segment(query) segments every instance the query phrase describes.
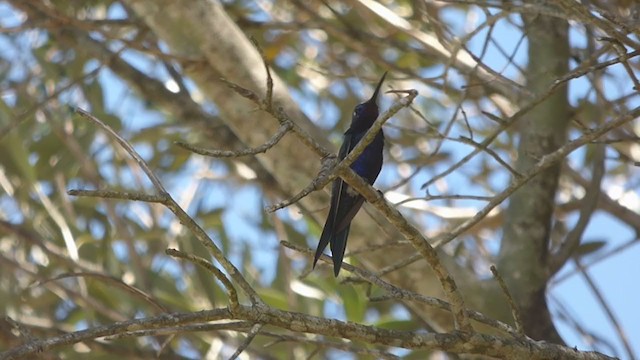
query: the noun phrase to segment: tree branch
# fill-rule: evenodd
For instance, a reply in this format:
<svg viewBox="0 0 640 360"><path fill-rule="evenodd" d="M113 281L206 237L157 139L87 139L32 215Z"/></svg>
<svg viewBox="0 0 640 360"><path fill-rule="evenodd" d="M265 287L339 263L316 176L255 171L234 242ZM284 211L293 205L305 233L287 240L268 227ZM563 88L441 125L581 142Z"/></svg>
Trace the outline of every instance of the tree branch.
<svg viewBox="0 0 640 360"><path fill-rule="evenodd" d="M221 308L191 313L176 313L147 318L130 320L73 332L43 340L35 340L0 354L1 359L10 360L37 354L64 345L68 345L127 332L134 332L155 329L175 328L179 332L180 326L213 321L241 320L273 326L298 333L302 332L347 339L353 341L362 341L369 344L414 349L438 350L458 354L481 354L500 358L542 360L553 358L571 360L601 360L613 358L594 352L583 352L570 348L550 343L534 341L526 338L510 339L488 335L455 332L446 334L391 330L381 328L274 309L269 307L250 307L241 305L236 310Z"/></svg>

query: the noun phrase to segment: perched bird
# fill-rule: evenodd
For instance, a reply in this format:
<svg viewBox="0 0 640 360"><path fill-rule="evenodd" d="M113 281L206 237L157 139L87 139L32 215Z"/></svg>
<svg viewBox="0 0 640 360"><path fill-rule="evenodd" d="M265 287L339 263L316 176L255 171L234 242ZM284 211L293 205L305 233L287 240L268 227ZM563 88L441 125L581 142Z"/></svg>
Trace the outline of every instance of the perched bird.
<svg viewBox="0 0 640 360"><path fill-rule="evenodd" d="M339 177L332 183L331 203L329 213L318 244L313 265L314 269L319 258L328 244L330 245L334 267L334 273L337 278L341 268L351 222L363 204L364 198ZM385 71L371 98L367 101L356 106L353 113L350 127L344 134L343 143L339 151L338 159L342 160L347 156L364 136L377 118L379 114L377 99L381 86L386 76ZM353 170L370 184L374 183L381 170L383 159L384 136L381 129L373 140L350 166Z"/></svg>

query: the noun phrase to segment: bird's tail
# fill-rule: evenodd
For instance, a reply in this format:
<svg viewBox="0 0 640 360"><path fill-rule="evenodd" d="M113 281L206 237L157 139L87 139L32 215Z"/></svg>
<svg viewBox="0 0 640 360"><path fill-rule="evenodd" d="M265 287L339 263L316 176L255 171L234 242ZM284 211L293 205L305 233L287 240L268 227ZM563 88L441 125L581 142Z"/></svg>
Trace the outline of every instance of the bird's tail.
<svg viewBox="0 0 640 360"><path fill-rule="evenodd" d="M333 233L333 217L331 211L328 217L322 232L315 254L313 264L313 268L315 269L316 264L325 249L329 243L332 237Z"/></svg>
<svg viewBox="0 0 640 360"><path fill-rule="evenodd" d="M330 243L331 247L332 256L334 267L334 274L336 278L340 271L344 256L346 248L348 233L349 235L350 225L348 225L341 231L335 234L332 238Z"/></svg>
<svg viewBox="0 0 640 360"><path fill-rule="evenodd" d="M347 239L350 228L350 224L345 227L339 233L334 233L333 222L331 215L326 223L320 238L318 246L315 253L313 264L313 268L315 268L317 262L322 255L325 248L330 244L332 258L334 265L334 275L337 277L340 271L346 249Z"/></svg>

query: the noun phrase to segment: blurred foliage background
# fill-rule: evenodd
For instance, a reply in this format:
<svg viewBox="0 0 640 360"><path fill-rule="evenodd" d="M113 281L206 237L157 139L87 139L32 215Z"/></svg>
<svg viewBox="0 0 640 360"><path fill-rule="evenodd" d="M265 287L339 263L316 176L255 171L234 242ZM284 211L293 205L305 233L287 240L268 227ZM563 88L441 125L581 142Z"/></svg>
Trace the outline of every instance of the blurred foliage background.
<svg viewBox="0 0 640 360"><path fill-rule="evenodd" d="M260 145L274 133L279 123L218 81L222 77L263 94L264 76L260 59L248 38L255 38L276 77L276 100L319 144L335 151L355 105L370 96L372 85L386 69L391 73L384 90L417 88L421 97L386 124L385 165L376 186L427 236L436 240L472 217L509 184L515 172L525 173L543 156L579 136L638 108L639 5L631 1L478 2L474 1L187 1L183 2L143 1L11 0L0 4L0 265L0 303L6 319L0 321L0 350L10 349L34 337L45 338L97 325L177 311L196 311L228 304L221 284L206 271L166 256L164 250L172 247L208 258L207 251L161 204L69 196L68 189L106 189L133 192L153 192L150 183L130 156L109 135L75 113L74 107L86 109L132 143L179 204L198 222L271 307L409 331L446 331L452 327L450 317L409 301L369 301L383 292L365 282L334 279L327 265L310 272L310 257L281 247L280 240L315 249L327 209L328 192L319 192L284 210L269 214L263 209L302 190L320 170L320 158L289 134L265 154L236 158L209 158L193 154L173 144L180 140L210 148L234 150ZM624 277L636 273L640 224L638 121L631 121L573 153L553 172L539 175L551 193L533 192L516 201L505 201L439 251L471 307L506 322L513 322L503 294L490 276L489 264L498 264L528 322L525 327L532 337L631 359L640 352L640 328L631 322L640 294ZM379 214L367 206L354 224L347 254L350 263L380 274L394 284L426 295L443 296L425 262L410 257L416 252ZM42 358L114 358L227 358L244 339L243 331L180 332L173 335L102 339L60 348ZM431 351L394 349L362 343L337 342L269 328L256 337L242 356L249 358L426 358ZM506 126L521 109L527 109L514 126ZM399 97L385 94L382 109ZM529 225L516 222L521 209ZM220 18L236 25L238 34Z"/></svg>

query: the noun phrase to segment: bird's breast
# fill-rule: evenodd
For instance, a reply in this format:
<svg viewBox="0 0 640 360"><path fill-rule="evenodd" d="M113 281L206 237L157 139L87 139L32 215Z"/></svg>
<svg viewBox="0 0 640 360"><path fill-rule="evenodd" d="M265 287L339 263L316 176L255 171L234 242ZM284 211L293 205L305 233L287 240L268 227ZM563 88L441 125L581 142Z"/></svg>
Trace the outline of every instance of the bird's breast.
<svg viewBox="0 0 640 360"><path fill-rule="evenodd" d="M364 150L356 160L352 163L351 168L359 175L367 180L371 185L375 181L382 167L384 138L381 131L368 146ZM365 134L362 134L361 138Z"/></svg>

